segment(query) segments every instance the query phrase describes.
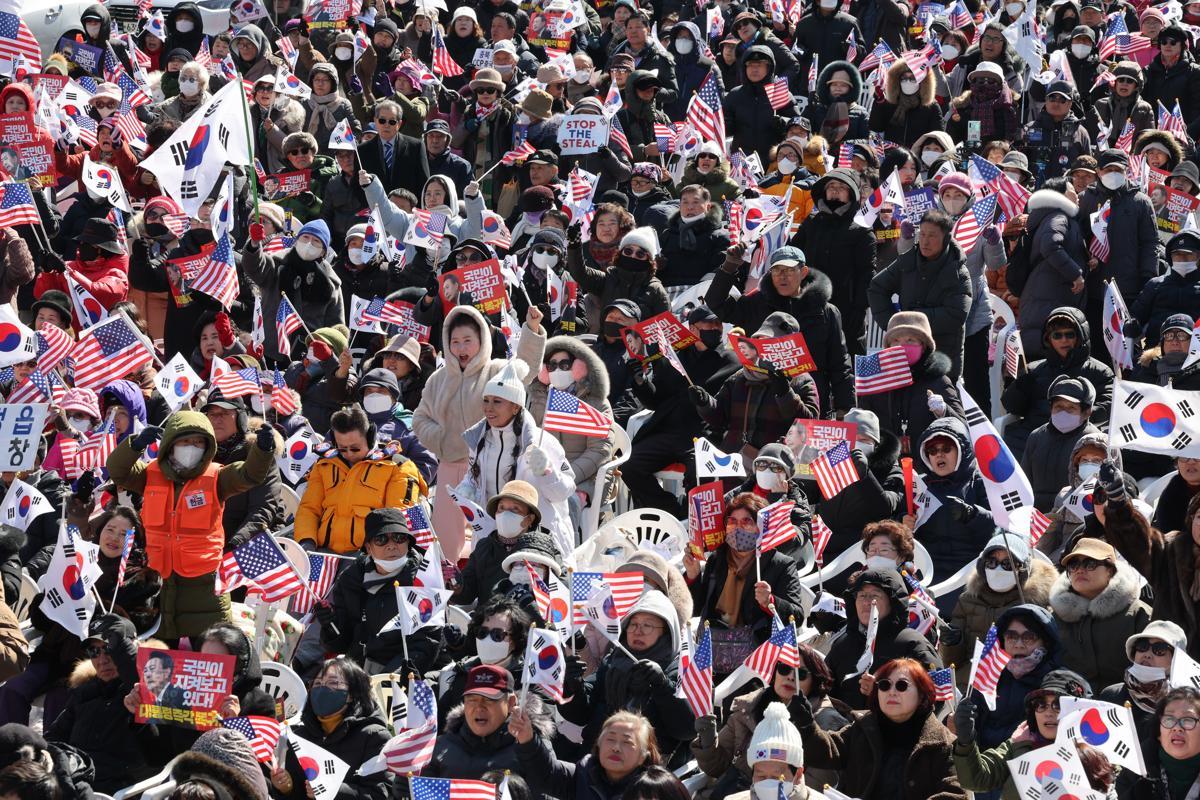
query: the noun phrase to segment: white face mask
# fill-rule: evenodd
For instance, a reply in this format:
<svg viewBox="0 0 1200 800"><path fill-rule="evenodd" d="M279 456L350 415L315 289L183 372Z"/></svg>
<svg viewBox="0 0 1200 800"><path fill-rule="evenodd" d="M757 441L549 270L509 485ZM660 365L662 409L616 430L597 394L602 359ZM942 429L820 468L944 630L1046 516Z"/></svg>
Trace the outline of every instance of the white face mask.
<svg viewBox="0 0 1200 800"><path fill-rule="evenodd" d="M181 19L176 21L175 26L176 31L180 33L188 33L193 31L195 27L195 23L190 20Z"/></svg>
<svg viewBox="0 0 1200 800"><path fill-rule="evenodd" d="M953 45L942 45L942 56L944 60L955 60L959 55L959 49Z"/></svg>
<svg viewBox="0 0 1200 800"><path fill-rule="evenodd" d="M920 158L922 162L925 166L930 166L940 158L944 153L930 149L926 149L922 151Z"/></svg>
<svg viewBox="0 0 1200 800"><path fill-rule="evenodd" d="M838 4L838 0L820 0L819 4L822 9L829 10L837 8Z"/></svg>
<svg viewBox="0 0 1200 800"><path fill-rule="evenodd" d="M635 190L631 189L631 193L636 197L640 198L646 196L650 190L640 191Z"/></svg>
<svg viewBox="0 0 1200 800"><path fill-rule="evenodd" d="M773 491L777 490L779 481L778 477L774 471L769 469L763 469L761 470L755 470L755 477L758 487L768 491Z"/></svg>
<svg viewBox="0 0 1200 800"><path fill-rule="evenodd" d="M993 591L1002 592L1008 591L1015 587L1017 581L1015 572L1010 571L999 568L985 570L985 576L987 584Z"/></svg>
<svg viewBox="0 0 1200 800"><path fill-rule="evenodd" d="M531 580L529 572L523 565L515 567L509 572L508 577L509 581L514 585L531 585ZM539 572L539 578L544 581L544 577Z"/></svg>
<svg viewBox="0 0 1200 800"><path fill-rule="evenodd" d="M1075 430L1080 424L1082 420L1081 415L1073 412L1063 411L1051 412L1051 422L1052 426L1061 432L1066 433Z"/></svg>
<svg viewBox="0 0 1200 800"><path fill-rule="evenodd" d="M900 85L902 93L906 95L913 95L917 93L920 84L915 80L902 80Z"/></svg>
<svg viewBox="0 0 1200 800"><path fill-rule="evenodd" d="M534 264L544 270L554 266L558 263L558 256L552 253L540 253L534 252L531 257Z"/></svg>
<svg viewBox="0 0 1200 800"><path fill-rule="evenodd" d="M1084 45L1075 44L1071 46L1072 55L1079 59L1083 59L1090 55L1092 48L1090 45L1082 44Z"/></svg>
<svg viewBox="0 0 1200 800"><path fill-rule="evenodd" d="M689 38L680 38L676 40L675 45L676 51L680 54L685 55L691 53L694 47L694 42Z"/></svg>
<svg viewBox="0 0 1200 800"><path fill-rule="evenodd" d="M1014 170L1002 170L1010 179L1019 184L1024 183L1024 176L1021 172Z"/></svg>
<svg viewBox="0 0 1200 800"><path fill-rule="evenodd" d="M698 221L704 218L706 215L704 212L699 214L691 215L680 215L681 221L686 224L690 224Z"/></svg>
<svg viewBox="0 0 1200 800"><path fill-rule="evenodd" d="M376 414L388 411L395 405L389 394L372 393L364 397L362 404L365 411L369 414Z"/></svg>
<svg viewBox="0 0 1200 800"><path fill-rule="evenodd" d="M532 121L531 117L525 112L521 112L518 116L517 123L523 125L529 125Z"/></svg>
<svg viewBox="0 0 1200 800"><path fill-rule="evenodd" d="M1197 261L1192 260L1190 261L1173 261L1171 265L1172 269L1178 274L1184 276L1194 271L1197 265Z"/></svg>
<svg viewBox="0 0 1200 800"><path fill-rule="evenodd" d="M552 387L560 390L564 390L575 382L572 375L569 371L555 370L549 374L549 382Z"/></svg>
<svg viewBox="0 0 1200 800"><path fill-rule="evenodd" d="M585 84L589 82L592 74L592 69L585 69L583 70L577 70L572 77L573 81L579 84Z"/></svg>
<svg viewBox="0 0 1200 800"><path fill-rule="evenodd" d="M942 198L942 204L945 211L952 216L956 216L962 212L966 204L966 200L957 198L953 199L949 198Z"/></svg>
<svg viewBox="0 0 1200 800"><path fill-rule="evenodd" d="M67 420L69 427L78 432L85 433L91 430L92 426L91 420L86 418L81 418L69 417Z"/></svg>
<svg viewBox="0 0 1200 800"><path fill-rule="evenodd" d="M1106 188L1114 191L1125 186L1127 178L1125 174L1120 172L1111 172L1103 174L1100 178L1102 185Z"/></svg>
<svg viewBox="0 0 1200 800"><path fill-rule="evenodd" d="M501 75L501 76L506 78L513 73L514 65L495 65L494 67Z"/></svg>
<svg viewBox="0 0 1200 800"><path fill-rule="evenodd" d="M866 570L895 570L897 566L895 559L886 556L876 555L866 557L864 564Z"/></svg>
<svg viewBox="0 0 1200 800"><path fill-rule="evenodd" d="M366 263L368 259L361 248L349 248L347 252L350 262L356 265L361 265Z"/></svg>
<svg viewBox="0 0 1200 800"><path fill-rule="evenodd" d="M790 175L797 169L797 162L788 158L778 160L777 167L780 173L784 175Z"/></svg>
<svg viewBox="0 0 1200 800"><path fill-rule="evenodd" d="M859 440L856 445L868 459L872 455L876 448L876 443L866 440Z"/></svg>
<svg viewBox="0 0 1200 800"><path fill-rule="evenodd" d="M101 28L101 24L98 22L85 22L85 29L89 37L93 39L97 38Z"/></svg>
<svg viewBox="0 0 1200 800"><path fill-rule="evenodd" d="M257 414L262 414L271 409L270 396L269 394L265 396L267 397L265 407L263 400L264 399L262 395L250 395L249 398L252 411Z"/></svg>
<svg viewBox="0 0 1200 800"><path fill-rule="evenodd" d="M1167 679L1167 669L1134 663L1129 666L1126 671L1127 675L1139 683L1144 684L1153 683Z"/></svg>
<svg viewBox="0 0 1200 800"><path fill-rule="evenodd" d="M1085 481L1098 474L1101 465L1093 462L1083 462L1078 465L1078 472L1081 482Z"/></svg>
<svg viewBox="0 0 1200 800"><path fill-rule="evenodd" d="M324 249L321 245L298 241L294 245L294 249L298 257L304 261L314 261L322 256Z"/></svg>
<svg viewBox="0 0 1200 800"><path fill-rule="evenodd" d="M495 642L488 636L481 640L476 640L476 648L481 662L488 664L497 664L507 659L510 653L510 647L508 641Z"/></svg>
<svg viewBox="0 0 1200 800"><path fill-rule="evenodd" d="M766 779L753 784L753 792L755 800L778 800L781 781L777 779ZM790 786L784 785L785 796L790 793Z"/></svg>
<svg viewBox="0 0 1200 800"><path fill-rule="evenodd" d="M199 93L199 82L193 79L179 79L179 89L181 94L187 97L192 97Z"/></svg>
<svg viewBox="0 0 1200 800"><path fill-rule="evenodd" d="M1009 16L1014 19L1018 18L1024 10L1024 3L1006 3L1005 9Z"/></svg>
<svg viewBox="0 0 1200 800"><path fill-rule="evenodd" d="M353 49L349 47L339 47L335 49L335 58L342 61L347 61L351 59L353 55Z"/></svg>
<svg viewBox="0 0 1200 800"><path fill-rule="evenodd" d="M496 517L497 532L502 538L509 539L514 538L524 531L524 524L525 516L511 511L505 511L499 513ZM524 573L523 568L520 572Z"/></svg>
<svg viewBox="0 0 1200 800"><path fill-rule="evenodd" d="M200 463L205 451L204 447L193 445L175 445L172 450L172 457L176 464L185 469L189 469L194 467Z"/></svg>
<svg viewBox="0 0 1200 800"><path fill-rule="evenodd" d="M385 573L397 572L405 566L409 560L407 556L391 560L379 559L373 559L378 572L380 570Z"/></svg>

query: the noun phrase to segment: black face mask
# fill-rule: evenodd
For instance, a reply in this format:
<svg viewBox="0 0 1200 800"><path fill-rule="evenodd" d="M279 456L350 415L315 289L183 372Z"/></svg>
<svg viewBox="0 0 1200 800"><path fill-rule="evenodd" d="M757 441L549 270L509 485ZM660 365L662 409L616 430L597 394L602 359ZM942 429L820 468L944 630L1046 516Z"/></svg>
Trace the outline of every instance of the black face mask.
<svg viewBox="0 0 1200 800"><path fill-rule="evenodd" d="M723 330L702 330L697 333L700 340L708 349L717 349L721 345Z"/></svg>
<svg viewBox="0 0 1200 800"><path fill-rule="evenodd" d="M632 272L636 272L640 273L649 271L651 263L650 261L639 259L619 254L614 262L614 266Z"/></svg>
<svg viewBox="0 0 1200 800"><path fill-rule="evenodd" d="M606 337L615 338L620 337L622 328L624 327L621 323L606 321L603 324L603 332Z"/></svg>
<svg viewBox="0 0 1200 800"><path fill-rule="evenodd" d="M145 230L148 237L155 240L168 241L174 236L164 223L155 223L146 223Z"/></svg>
<svg viewBox="0 0 1200 800"><path fill-rule="evenodd" d="M84 262L93 261L99 258L100 253L98 248L94 245L86 243L80 243L77 249L77 259Z"/></svg>

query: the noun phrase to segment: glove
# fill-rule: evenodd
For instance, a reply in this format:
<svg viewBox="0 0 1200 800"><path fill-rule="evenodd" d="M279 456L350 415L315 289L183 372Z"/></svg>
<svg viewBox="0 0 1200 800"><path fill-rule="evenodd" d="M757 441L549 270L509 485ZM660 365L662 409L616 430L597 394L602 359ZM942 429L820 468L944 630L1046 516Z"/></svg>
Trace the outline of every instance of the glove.
<svg viewBox="0 0 1200 800"><path fill-rule="evenodd" d="M582 690L585 665L581 659L575 655L566 656L566 670L564 678L563 692L565 697L571 697L577 694Z"/></svg>
<svg viewBox="0 0 1200 800"><path fill-rule="evenodd" d="M630 675L631 685L644 685L654 690L664 690L670 688L669 682L661 667L656 663L647 659L642 659L631 668Z"/></svg>
<svg viewBox="0 0 1200 800"><path fill-rule="evenodd" d="M860 476L865 476L870 467L868 461L862 450L856 447L851 452L851 459L855 466L857 471Z"/></svg>
<svg viewBox="0 0 1200 800"><path fill-rule="evenodd" d="M900 234L902 238L911 240L914 237L915 229L912 223L906 220L907 221L902 222L900 228Z"/></svg>
<svg viewBox="0 0 1200 800"><path fill-rule="evenodd" d="M1112 460L1105 460L1102 464L1098 475L1100 484L1105 491L1108 502L1124 502L1126 494L1123 477Z"/></svg>
<svg viewBox="0 0 1200 800"><path fill-rule="evenodd" d="M743 262L743 258L746 250L745 244L740 243L727 248L726 255L722 268L725 272L734 273L738 270Z"/></svg>
<svg viewBox="0 0 1200 800"><path fill-rule="evenodd" d="M545 451L541 448L535 445L531 445L527 453L529 467L532 473L536 476L545 475L549 468L549 461Z"/></svg>
<svg viewBox="0 0 1200 800"><path fill-rule="evenodd" d="M797 728L802 729L806 728L815 724L812 708L806 696L801 692L797 692L788 705L789 714L792 722Z"/></svg>
<svg viewBox="0 0 1200 800"><path fill-rule="evenodd" d="M256 443L259 449L265 452L270 453L274 451L276 447L275 431L270 425L264 424L258 430L256 436Z"/></svg>
<svg viewBox="0 0 1200 800"><path fill-rule="evenodd" d="M612 156L612 152L610 148L606 145L601 145L596 151L599 156L603 159L607 160Z"/></svg>
<svg viewBox="0 0 1200 800"><path fill-rule="evenodd" d="M934 416L939 418L944 416L947 410L947 406L941 395L933 393L930 390L927 396L927 407Z"/></svg>
<svg viewBox="0 0 1200 800"><path fill-rule="evenodd" d="M75 495L78 500L86 505L90 505L94 490L99 482L96 477L94 470L88 469L81 473L76 482L76 486Z"/></svg>
<svg viewBox="0 0 1200 800"><path fill-rule="evenodd" d="M1137 338L1141 338L1141 323L1136 320L1130 320L1125 323L1122 331L1123 335L1128 337Z"/></svg>
<svg viewBox="0 0 1200 800"><path fill-rule="evenodd" d="M248 532L239 533L232 536L226 541L226 551L231 551L249 542L258 533L253 531L246 531Z"/></svg>
<svg viewBox="0 0 1200 800"><path fill-rule="evenodd" d="M947 507L952 518L959 523L965 523L972 519L976 513L976 507L973 505L953 495L949 495L943 501L943 505Z"/></svg>
<svg viewBox="0 0 1200 800"><path fill-rule="evenodd" d="M227 313L222 311L217 313L214 323L220 342L223 347L228 348L234 344L235 338L231 322Z"/></svg>
<svg viewBox="0 0 1200 800"><path fill-rule="evenodd" d="M765 370L775 389L777 394L783 394L787 391L790 381L786 374L776 365L770 362L763 362L762 366Z"/></svg>
<svg viewBox="0 0 1200 800"><path fill-rule="evenodd" d="M1001 238L999 230L993 226L989 226L982 232L982 237L985 243L992 246L999 244Z"/></svg>
<svg viewBox="0 0 1200 800"><path fill-rule="evenodd" d="M58 272L60 273L65 271L65 262L58 254L52 251L48 251L43 254L41 266L44 272Z"/></svg>
<svg viewBox="0 0 1200 800"><path fill-rule="evenodd" d="M311 344L311 349L314 355L319 362L323 362L333 357L332 348L324 342L319 340L314 340Z"/></svg>
<svg viewBox="0 0 1200 800"><path fill-rule="evenodd" d="M711 394L701 387L692 385L688 390L689 396L694 405L704 408L711 407L713 400Z"/></svg>
<svg viewBox="0 0 1200 800"><path fill-rule="evenodd" d="M701 748L706 749L712 749L716 747L717 737L717 721L715 716L711 714L707 714L700 717L695 720L695 729Z"/></svg>
<svg viewBox="0 0 1200 800"><path fill-rule="evenodd" d="M253 223L249 229L249 236L252 242L263 242L266 238L265 227L260 223Z"/></svg>
<svg viewBox="0 0 1200 800"><path fill-rule="evenodd" d="M320 601L314 607L314 615L324 628L334 621L334 611L331 604L327 601Z"/></svg>
<svg viewBox="0 0 1200 800"><path fill-rule="evenodd" d="M568 226L567 233L567 242L569 247L580 247L582 244L582 235L581 231L582 227L582 222L576 222Z"/></svg>
<svg viewBox="0 0 1200 800"><path fill-rule="evenodd" d="M974 702L964 701L959 703L955 710L954 715L957 742L966 745L974 744L977 710Z"/></svg>
<svg viewBox="0 0 1200 800"><path fill-rule="evenodd" d="M147 426L132 439L131 446L135 451L143 451L151 445L159 440L163 432L163 428L156 426Z"/></svg>
<svg viewBox="0 0 1200 800"><path fill-rule="evenodd" d="M466 638L462 630L452 625L447 625L442 628L444 642L449 649L456 650L460 649Z"/></svg>

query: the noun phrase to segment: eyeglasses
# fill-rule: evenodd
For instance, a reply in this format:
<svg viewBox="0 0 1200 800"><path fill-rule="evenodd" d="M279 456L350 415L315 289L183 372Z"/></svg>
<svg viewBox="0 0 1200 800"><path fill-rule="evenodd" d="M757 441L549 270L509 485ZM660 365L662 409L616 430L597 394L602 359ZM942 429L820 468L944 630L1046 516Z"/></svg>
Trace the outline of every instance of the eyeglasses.
<svg viewBox="0 0 1200 800"><path fill-rule="evenodd" d="M1148 639L1140 639L1134 643L1134 652L1139 653L1151 652L1156 656L1161 657L1171 655L1174 651L1174 647L1167 643L1162 641L1152 642Z"/></svg>
<svg viewBox="0 0 1200 800"><path fill-rule="evenodd" d="M1032 646L1038 643L1041 638L1038 634L1032 631L1027 631L1019 632L1012 630L1006 630L1003 635L1004 642L1007 644L1015 644L1019 643Z"/></svg>
<svg viewBox="0 0 1200 800"><path fill-rule="evenodd" d="M887 599L885 595L874 593L859 592L855 596L855 601L868 604L874 602L881 602Z"/></svg>
<svg viewBox="0 0 1200 800"><path fill-rule="evenodd" d="M165 216L165 212L151 210L144 212L144 219L148 222L152 222L161 221Z"/></svg>
<svg viewBox="0 0 1200 800"><path fill-rule="evenodd" d="M107 645L101 643L99 644L89 644L85 646L83 651L86 657L90 659L99 657L108 653Z"/></svg>
<svg viewBox="0 0 1200 800"><path fill-rule="evenodd" d="M985 569L1002 569L1006 571L1013 571L1013 566L1010 560L997 560L999 559L989 557L985 559L984 564Z"/></svg>
<svg viewBox="0 0 1200 800"><path fill-rule="evenodd" d="M336 691L348 691L348 684L331 679L323 679L317 678L313 683L311 688L324 687Z"/></svg>
<svg viewBox="0 0 1200 800"><path fill-rule="evenodd" d="M1073 560L1065 566L1068 573L1080 571L1086 571L1090 572L1095 570L1104 565L1106 563L1089 558Z"/></svg>
<svg viewBox="0 0 1200 800"><path fill-rule="evenodd" d="M630 245L621 249L621 255L627 256L641 260L650 260L650 254L642 248Z"/></svg>
<svg viewBox="0 0 1200 800"><path fill-rule="evenodd" d="M984 35L981 39L981 41L993 44L1002 43L1006 41L1004 37L997 35Z"/></svg>
<svg viewBox="0 0 1200 800"><path fill-rule="evenodd" d="M778 265L776 266L772 266L769 271L772 274L783 276L792 276L797 274L801 271L799 267L793 266Z"/></svg>
<svg viewBox="0 0 1200 800"><path fill-rule="evenodd" d="M312 149L307 147L303 147L299 148L295 148L288 151L287 155L291 156L296 155L306 155L312 153Z"/></svg>
<svg viewBox="0 0 1200 800"><path fill-rule="evenodd" d="M494 88L485 88L481 87L481 88L475 90L475 95L494 95L498 93L498 90Z"/></svg>
<svg viewBox="0 0 1200 800"><path fill-rule="evenodd" d="M381 125L394 126L399 124L397 119L391 118L376 118L376 125Z"/></svg>
<svg viewBox="0 0 1200 800"><path fill-rule="evenodd" d="M1034 711L1037 713L1043 713L1047 711L1052 710L1056 712L1060 712L1060 704L1059 700L1056 699L1052 700L1038 700L1033 705Z"/></svg>
<svg viewBox="0 0 1200 800"><path fill-rule="evenodd" d="M1182 43L1180 39L1173 37L1168 37L1164 38L1159 38L1159 45L1178 45Z"/></svg>
<svg viewBox="0 0 1200 800"><path fill-rule="evenodd" d="M753 464L753 468L757 471L767 470L779 474L785 473L785 468L773 462L767 461L755 461Z"/></svg>
<svg viewBox="0 0 1200 800"><path fill-rule="evenodd" d="M890 679L884 678L876 681L876 686L881 693L889 692L894 688L897 692L902 693L906 692L913 684L908 680L903 678L899 679L894 682Z"/></svg>
<svg viewBox="0 0 1200 800"><path fill-rule="evenodd" d="M1191 336L1186 333L1178 331L1171 331L1163 334L1162 338L1164 341L1181 342L1185 342L1190 340Z"/></svg>
<svg viewBox="0 0 1200 800"><path fill-rule="evenodd" d="M898 551L894 546L888 545L884 545L880 546L871 546L866 552L866 556L877 556L894 557L898 555Z"/></svg>
<svg viewBox="0 0 1200 800"><path fill-rule="evenodd" d="M568 357L558 360L551 360L544 363L549 373L557 370L568 371L572 369L575 359L572 357Z"/></svg>
<svg viewBox="0 0 1200 800"><path fill-rule="evenodd" d="M660 625L646 622L632 622L627 624L627 631L640 634L661 632L664 628Z"/></svg>
<svg viewBox="0 0 1200 800"><path fill-rule="evenodd" d="M1055 331L1051 333L1049 338L1052 340L1075 340L1078 336L1077 332L1072 330L1068 330L1066 331Z"/></svg>
<svg viewBox="0 0 1200 800"><path fill-rule="evenodd" d="M476 633L476 639L482 641L488 638L497 643L501 642L510 637L510 632L506 630L498 628L480 628Z"/></svg>
<svg viewBox="0 0 1200 800"><path fill-rule="evenodd" d="M1160 726L1165 729L1171 729L1178 727L1185 731L1189 731L1195 729L1200 720L1195 717L1177 717L1170 715L1161 717Z"/></svg>
<svg viewBox="0 0 1200 800"><path fill-rule="evenodd" d="M942 444L935 443L925 446L925 453L930 456L935 456L945 454L952 454L956 449L954 445L949 443Z"/></svg>
<svg viewBox="0 0 1200 800"><path fill-rule="evenodd" d="M398 544L406 542L410 536L406 533L397 531L389 533L380 533L376 534L371 537L371 543L377 546L384 546L388 544L389 540L394 543Z"/></svg>

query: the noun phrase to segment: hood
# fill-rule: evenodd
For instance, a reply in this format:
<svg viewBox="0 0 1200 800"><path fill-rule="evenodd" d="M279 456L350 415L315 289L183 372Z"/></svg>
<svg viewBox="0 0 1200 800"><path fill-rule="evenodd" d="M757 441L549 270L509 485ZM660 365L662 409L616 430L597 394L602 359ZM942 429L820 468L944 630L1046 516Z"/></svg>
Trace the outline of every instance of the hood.
<svg viewBox="0 0 1200 800"><path fill-rule="evenodd" d="M475 374L481 371L492 358L492 339L490 325L480 312L472 306L456 306L447 314L442 327L443 353L449 353L451 333L454 321L461 316L470 317L477 325L481 333L481 346L479 352L468 363L465 369L459 366L457 359L446 359L446 367L453 374Z"/></svg>
<svg viewBox="0 0 1200 800"><path fill-rule="evenodd" d="M851 83L851 90L845 99L847 103L856 102L862 91L862 79L857 67L845 60L831 61L821 70L818 80L818 96L821 103L828 106L832 101L828 87L828 81L833 72L840 70L848 72Z"/></svg>
<svg viewBox="0 0 1200 800"><path fill-rule="evenodd" d="M1068 623L1080 622L1086 615L1098 619L1112 618L1124 612L1139 599L1139 576L1130 565L1117 561L1116 571L1108 585L1099 595L1089 600L1071 590L1069 579L1066 573L1059 574L1051 591L1050 600L1051 609L1058 618Z"/></svg>
<svg viewBox="0 0 1200 800"><path fill-rule="evenodd" d="M140 387L131 381L122 379L113 382L105 386L99 393L99 397L102 401L106 396L114 399L122 405L132 421L134 419L144 425L148 422L144 395ZM127 435L132 433L132 427Z"/></svg>
<svg viewBox="0 0 1200 800"><path fill-rule="evenodd" d="M28 111L32 113L35 107L34 95L30 86L23 82L11 83L0 90L0 108L3 108L9 97L20 95L25 100Z"/></svg>
<svg viewBox="0 0 1200 800"><path fill-rule="evenodd" d="M174 779L180 784L190 780L199 782L210 788L221 787L213 793L218 797L227 797L231 800L268 800L265 779L260 776L257 782L230 764L193 750L189 750L182 753L173 763L171 772Z"/></svg>
<svg viewBox="0 0 1200 800"><path fill-rule="evenodd" d="M647 104L639 98L636 91L629 90L621 93L624 104L634 116L640 117L653 114L653 108L647 109ZM625 86L630 87L635 85L640 79L656 75L654 71L635 69L630 74Z"/></svg>
<svg viewBox="0 0 1200 800"><path fill-rule="evenodd" d="M935 141L942 145L944 153L950 153L954 152L957 146L952 137L945 132L939 130L926 133L917 138L910 149L910 153L915 155L921 151L927 142L931 141Z"/></svg>
<svg viewBox="0 0 1200 800"><path fill-rule="evenodd" d="M1038 630L1043 640L1047 645L1048 656L1053 656L1059 648L1061 643L1057 624L1053 616L1046 607L1032 603L1020 605L1016 605L1003 611L996 619L995 623L998 632L1002 632L1010 623L1014 619L1018 619L1028 627ZM1057 575L1056 571L1050 566L1051 571ZM1048 566L1044 562L1040 562L1044 566Z"/></svg>
<svg viewBox="0 0 1200 800"><path fill-rule="evenodd" d="M256 687L261 683L262 673L260 658L257 650L243 631L235 625L227 623L222 626L233 635L234 642L232 655L236 656L234 690L236 694L243 694L247 691ZM280 440L277 435L277 445Z"/></svg>
<svg viewBox="0 0 1200 800"><path fill-rule="evenodd" d="M1049 189L1041 189L1033 193L1027 202L1027 212L1029 216L1027 223L1027 228L1034 231L1045 219L1056 214L1061 213L1074 219L1078 214L1078 205L1070 200L1061 192Z"/></svg>
<svg viewBox="0 0 1200 800"><path fill-rule="evenodd" d="M1084 362L1090 355L1090 331L1088 323L1083 311L1077 308L1066 306L1062 306L1054 309L1048 316L1042 328L1042 337L1044 341L1053 323L1067 322L1075 327L1078 335L1077 344L1066 360L1071 364Z"/></svg>
<svg viewBox="0 0 1200 800"><path fill-rule="evenodd" d="M311 82L313 74L319 72L330 78L333 84L333 90L336 95L340 90L340 82L337 68L333 64L326 62L319 62L313 65L310 71L309 80Z"/></svg>
<svg viewBox="0 0 1200 800"><path fill-rule="evenodd" d="M265 59L271 52L271 45L267 37L257 25L250 23L239 28L236 35L240 38L247 38L254 42L258 50L255 60L251 62L247 62L242 59L236 46L231 49L231 53L240 70L245 73L245 69Z"/></svg>
<svg viewBox="0 0 1200 800"><path fill-rule="evenodd" d="M626 623L634 614L639 612L651 614L663 620L670 632L673 652L679 652L680 634L678 614L677 610L668 597L660 591L652 589L646 592L630 610L622 622L622 639L624 639L624 628Z"/></svg>
<svg viewBox="0 0 1200 800"><path fill-rule="evenodd" d="M1084 433L1076 443L1071 452L1069 466L1069 481L1072 488L1077 487L1081 482L1078 470L1082 449L1088 446L1096 446L1107 452L1108 448L1108 439L1105 433Z"/></svg>
<svg viewBox="0 0 1200 800"><path fill-rule="evenodd" d="M586 364L588 374L577 382L582 390L576 395L593 406L597 406L608 397L610 390L610 382L607 369L601 359L576 336L556 336L547 340L544 352L547 359L555 352L563 351ZM544 370L539 373L538 380L545 385L548 379L543 381Z"/></svg>
<svg viewBox="0 0 1200 800"><path fill-rule="evenodd" d="M1136 140L1133 151L1134 155L1141 155L1146 146L1150 144L1160 145L1168 151L1169 161L1166 169L1169 173L1184 159L1184 151L1172 134L1166 131L1154 129L1144 131Z"/></svg>
<svg viewBox="0 0 1200 800"><path fill-rule="evenodd" d="M457 216L459 207L457 191L454 181L449 176L442 174L436 174L429 177L424 183L420 197L423 204L424 192L432 181L437 180L443 184L447 195L445 204L450 210L451 222ZM422 142L422 150L424 150L424 145Z"/></svg>
<svg viewBox="0 0 1200 800"><path fill-rule="evenodd" d="M703 186L717 186L725 181L729 176L729 166L727 160L722 157L708 174L702 174L697 170L695 158L687 165L680 186L686 186L692 184L697 184ZM709 216L712 217L715 209L717 222L721 221L721 204L715 202L711 204Z"/></svg>
<svg viewBox="0 0 1200 800"><path fill-rule="evenodd" d="M903 73L911 71L904 59L898 59L887 72L886 82L884 92L886 101L895 104L903 96L900 89L901 77ZM920 105L927 106L935 102L936 88L933 70L927 70L925 77L920 81L916 97ZM950 140L950 145L945 145L941 137L937 137L943 142L945 150L950 151L954 149L953 141L948 134L938 131L943 137ZM919 152L914 142L913 153Z"/></svg>
<svg viewBox="0 0 1200 800"><path fill-rule="evenodd" d="M767 75L759 85L764 85L770 83L774 78L776 66L775 56L771 48L763 44L755 44L747 49L741 57L741 79L744 84L749 83L746 74L746 62L750 56L754 56L759 59L764 59L768 61L769 66Z"/></svg>
<svg viewBox="0 0 1200 800"><path fill-rule="evenodd" d="M825 188L830 180L836 179L850 187L851 201L852 206L858 206L860 202L860 185L858 173L849 168L835 168L824 174L813 186L811 194L814 201L825 199Z"/></svg>
<svg viewBox="0 0 1200 800"><path fill-rule="evenodd" d="M932 422L923 433L916 449L921 458L914 459L923 475L933 475L923 460L923 449L925 444L936 436L950 437L956 441L960 452L959 462L955 471L948 479L957 482L966 480L975 469L975 458L968 429L965 423L956 417L948 416Z"/></svg>
<svg viewBox="0 0 1200 800"><path fill-rule="evenodd" d="M216 450L216 442L212 427L205 415L196 411L181 410L171 415L165 422L157 461L164 475L173 482L182 483L201 474L213 460ZM175 439L198 433L206 438L207 444L204 456L196 467L186 473L178 473L172 465L168 457Z"/></svg>
<svg viewBox="0 0 1200 800"><path fill-rule="evenodd" d="M861 571L853 575L843 595L847 608L847 620L854 625L857 619L853 616L854 597L863 586L868 584L877 586L886 592L891 600L891 611L886 621L894 624L896 628L906 627L908 622L908 609L907 605L908 591L901 576L897 571L890 569L875 570L875 569ZM881 618L881 629L884 625L885 619Z"/></svg>
<svg viewBox="0 0 1200 800"><path fill-rule="evenodd" d="M95 3L87 7L80 15L81 22L80 27L83 28L83 21L88 18L99 18L101 22L100 31L96 41L107 42L111 33L111 17L110 13L105 5L101 3Z"/></svg>

